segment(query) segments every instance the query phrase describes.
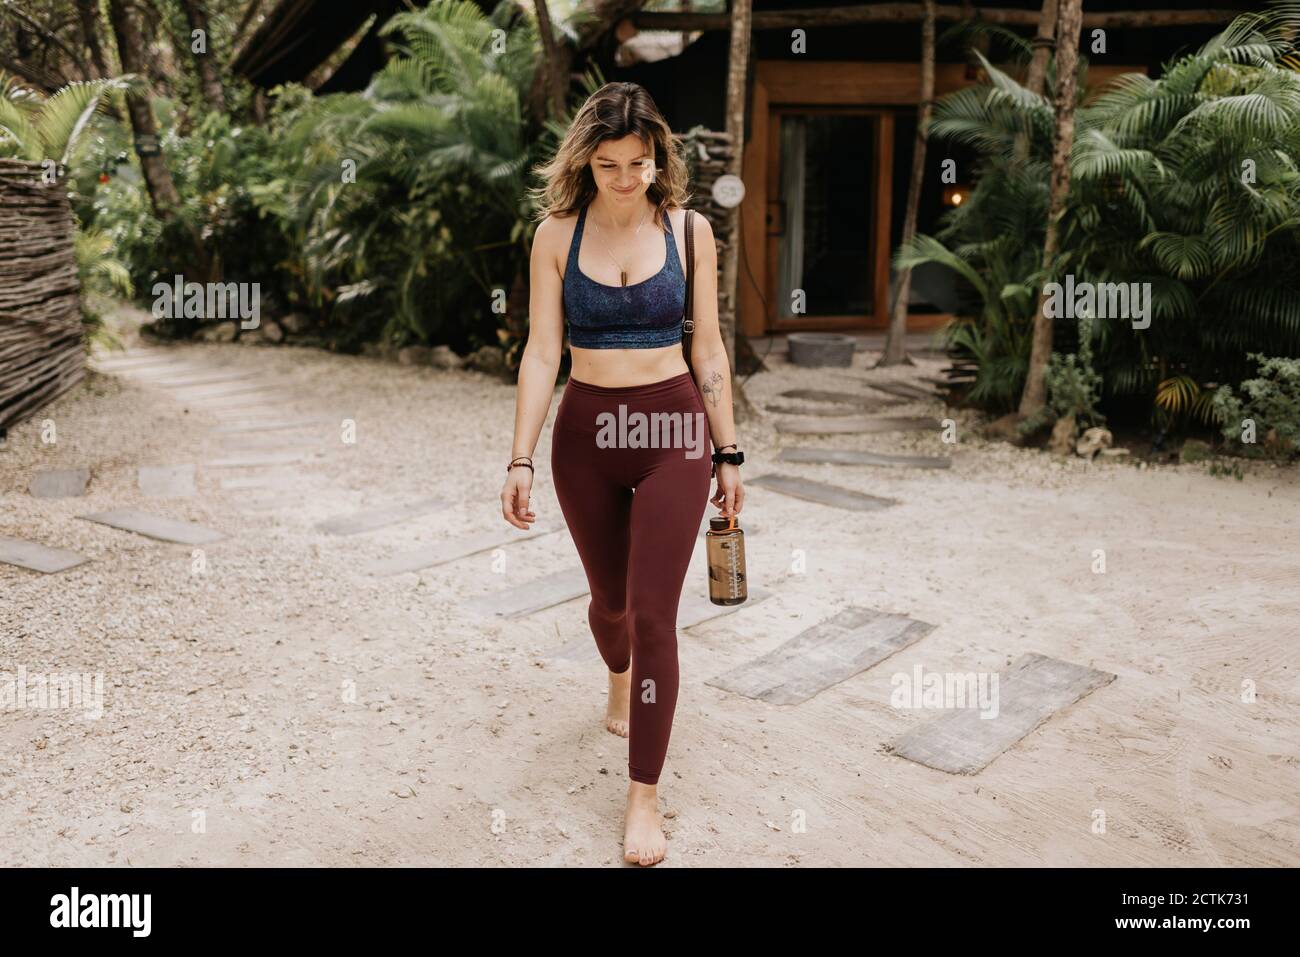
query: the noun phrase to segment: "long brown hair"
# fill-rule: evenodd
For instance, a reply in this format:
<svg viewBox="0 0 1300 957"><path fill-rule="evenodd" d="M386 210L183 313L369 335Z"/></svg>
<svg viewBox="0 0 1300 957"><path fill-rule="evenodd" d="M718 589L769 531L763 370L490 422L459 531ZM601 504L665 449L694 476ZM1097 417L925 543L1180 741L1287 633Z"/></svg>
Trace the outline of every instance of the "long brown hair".
<svg viewBox="0 0 1300 957"><path fill-rule="evenodd" d="M579 109L553 157L533 170L543 183L530 191L538 206L537 221L549 215L567 216L582 208L596 196L597 190L589 165L592 156L602 141L620 139L631 134L650 144L655 164L655 175L645 194L655 206L655 222L661 222L665 211L672 206L682 207L688 199L687 181L688 176L680 139L672 132L648 92L636 83L611 81L592 93Z"/></svg>

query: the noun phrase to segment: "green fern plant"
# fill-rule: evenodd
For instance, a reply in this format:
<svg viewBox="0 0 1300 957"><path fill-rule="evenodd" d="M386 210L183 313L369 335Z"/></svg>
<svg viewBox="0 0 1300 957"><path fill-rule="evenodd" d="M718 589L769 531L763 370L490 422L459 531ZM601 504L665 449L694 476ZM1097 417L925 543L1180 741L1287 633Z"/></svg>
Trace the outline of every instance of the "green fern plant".
<svg viewBox="0 0 1300 957"><path fill-rule="evenodd" d="M1295 69L1300 8L1290 3L1266 15L1244 14L1200 49L1172 60L1157 78L1131 74L1116 79L1077 111L1070 194L1061 224L1061 252L1050 277L1038 274L1045 224L1053 116L1049 96L1036 96L983 60L989 82L942 97L936 106L930 135L972 147L980 157L976 185L968 200L946 217L936 237L946 252L924 244L903 252L908 263L940 262L965 277L975 302L949 342L982 363L976 384L1022 366L1029 352L1029 338L1006 332L1023 318L999 302L1005 282L969 282L971 269L987 277L997 264L990 256L1000 237L1010 237L1025 257L1013 260L1011 281L1038 289L1047 279L1072 274L1077 282L1150 283L1152 320L1145 330L1123 320L1107 320L1096 329L1095 359L1105 402L1179 402L1187 387L1168 383L1241 381L1249 372L1248 352L1300 355L1300 159L1300 74ZM984 388L970 397L992 409L1006 407L1003 389ZM1056 346L1065 355L1073 350L1073 329L1061 327ZM1017 154L1017 140L1028 141L1028 156ZM1204 402L1197 399L1195 415L1204 416Z"/></svg>
<svg viewBox="0 0 1300 957"><path fill-rule="evenodd" d="M302 251L296 266L312 306L334 317L350 342L378 335L391 343L443 341L457 335L495 343L497 316L489 309L495 290L508 289L526 256L531 230L525 176L538 157L539 137L530 135L526 106L539 49L534 23L501 4L490 18L469 0L444 0L419 10L395 14L381 30L396 54L362 93L320 98L288 131L285 147L303 158L290 187L293 226Z"/></svg>
<svg viewBox="0 0 1300 957"><path fill-rule="evenodd" d="M72 154L94 115L101 110L106 97L111 91L125 89L128 84L125 80L107 79L73 82L46 98L0 70L0 155L39 163L50 159L62 167L71 162Z"/></svg>

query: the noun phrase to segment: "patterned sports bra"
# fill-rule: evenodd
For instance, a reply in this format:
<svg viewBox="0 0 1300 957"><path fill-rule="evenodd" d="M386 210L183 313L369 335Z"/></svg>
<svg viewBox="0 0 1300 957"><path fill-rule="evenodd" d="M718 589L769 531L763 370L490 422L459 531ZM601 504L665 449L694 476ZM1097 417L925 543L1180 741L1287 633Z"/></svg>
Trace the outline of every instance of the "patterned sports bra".
<svg viewBox="0 0 1300 957"><path fill-rule="evenodd" d="M643 281L625 286L612 286L596 282L580 271L578 261L587 210L585 205L580 211L571 244L563 280L563 302L571 346L594 349L627 348L657 348L681 342L685 303L685 279L668 215L664 214L666 255L665 264L658 273Z"/></svg>

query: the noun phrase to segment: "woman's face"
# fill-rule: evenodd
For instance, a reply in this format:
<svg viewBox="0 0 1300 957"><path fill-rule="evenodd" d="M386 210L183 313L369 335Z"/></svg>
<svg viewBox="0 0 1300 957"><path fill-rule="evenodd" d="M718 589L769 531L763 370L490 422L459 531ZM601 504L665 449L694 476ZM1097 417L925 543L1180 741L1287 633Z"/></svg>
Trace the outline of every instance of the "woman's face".
<svg viewBox="0 0 1300 957"><path fill-rule="evenodd" d="M655 170L653 148L649 142L641 140L632 133L620 139L602 141L593 154L589 165L597 188L606 200L616 203L635 203L645 194L649 186L654 182Z"/></svg>

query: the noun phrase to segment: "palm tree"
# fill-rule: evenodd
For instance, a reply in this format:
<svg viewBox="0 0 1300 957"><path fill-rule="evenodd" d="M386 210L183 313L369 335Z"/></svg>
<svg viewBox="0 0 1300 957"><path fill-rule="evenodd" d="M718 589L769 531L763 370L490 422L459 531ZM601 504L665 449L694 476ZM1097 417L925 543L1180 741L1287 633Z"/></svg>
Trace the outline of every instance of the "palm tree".
<svg viewBox="0 0 1300 957"><path fill-rule="evenodd" d="M1090 106L1078 108L1067 199L1059 224L1059 255L1046 262L1025 263L1015 257L1044 248L1054 113L1047 102L986 63L990 83L946 96L938 102L930 135L966 143L982 157L972 197L946 219L938 240L922 237L899 252L912 263L960 260L986 279L971 286L982 305L953 335L981 344L993 366L979 371L985 395L1003 397L1007 389L989 377L1013 374L1029 357L987 351L993 346L1024 349L1024 290L1038 290L1048 279L1072 274L1076 281L1150 283L1152 320L1145 330L1116 319L1090 323L1106 398L1156 398L1162 383L1183 375L1204 386L1239 381L1253 369L1246 354L1300 355L1300 279L1294 265L1300 255L1300 74L1290 67L1296 17L1246 15L1197 51L1172 61L1158 79L1133 73L1111 84ZM1066 325L1055 333L1055 346L1068 346L1075 332ZM1016 155L1017 137L1028 140L1027 156Z"/></svg>
<svg viewBox="0 0 1300 957"><path fill-rule="evenodd" d="M470 297L486 302L494 287L491 263L513 256L512 268L525 261L531 228L525 179L540 144L527 138L528 98L537 64L538 39L533 23L500 7L494 20L466 0L448 0L422 10L394 15L383 29L397 51L364 92L321 99L290 131L290 147L304 158L295 198L297 225L306 247L301 269L313 306L350 305L378 296L388 317L388 335L427 340L437 320Z"/></svg>
<svg viewBox="0 0 1300 957"><path fill-rule="evenodd" d="M103 106L105 96L110 90L126 88L121 80L105 79L71 83L47 98L0 71L0 155L41 163L48 160L65 167L70 161L72 153L91 119Z"/></svg>

